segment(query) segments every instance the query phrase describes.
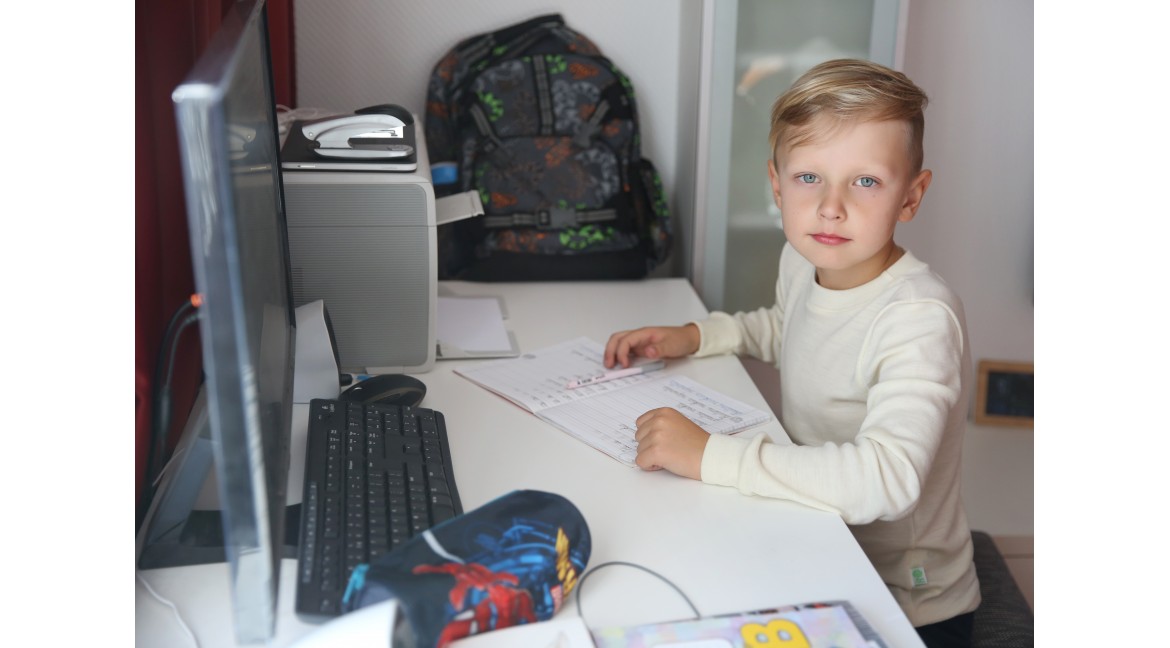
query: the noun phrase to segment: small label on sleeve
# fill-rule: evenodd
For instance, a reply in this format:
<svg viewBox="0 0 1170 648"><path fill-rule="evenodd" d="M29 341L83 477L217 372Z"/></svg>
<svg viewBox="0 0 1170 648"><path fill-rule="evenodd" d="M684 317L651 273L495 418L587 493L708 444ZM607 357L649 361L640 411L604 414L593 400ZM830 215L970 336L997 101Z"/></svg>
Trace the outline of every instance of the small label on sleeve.
<svg viewBox="0 0 1170 648"><path fill-rule="evenodd" d="M925 570L922 566L911 567L910 573L914 588L926 586L928 582Z"/></svg>

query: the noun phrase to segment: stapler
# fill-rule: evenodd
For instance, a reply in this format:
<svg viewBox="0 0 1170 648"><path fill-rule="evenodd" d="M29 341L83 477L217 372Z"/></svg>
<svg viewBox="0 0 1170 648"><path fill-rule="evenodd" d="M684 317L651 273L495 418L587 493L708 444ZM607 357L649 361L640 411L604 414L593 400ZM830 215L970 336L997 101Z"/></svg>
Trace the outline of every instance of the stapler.
<svg viewBox="0 0 1170 648"><path fill-rule="evenodd" d="M385 159L410 157L414 152L413 137L408 137L405 131L413 127L413 118L404 110L396 106L388 105L371 107L357 111L354 115L324 119L304 124L301 128L304 136L311 144L317 154L328 157L370 159Z"/></svg>
<svg viewBox="0 0 1170 648"><path fill-rule="evenodd" d="M239 161L247 157L249 147L256 138L257 130L252 127L236 124L227 124L230 160Z"/></svg>

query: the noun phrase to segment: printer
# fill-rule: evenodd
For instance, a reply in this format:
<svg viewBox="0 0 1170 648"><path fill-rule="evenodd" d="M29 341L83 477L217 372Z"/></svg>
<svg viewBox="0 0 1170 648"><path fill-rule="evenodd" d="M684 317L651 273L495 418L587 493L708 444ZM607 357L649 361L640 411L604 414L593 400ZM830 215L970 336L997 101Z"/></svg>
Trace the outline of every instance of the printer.
<svg viewBox="0 0 1170 648"><path fill-rule="evenodd" d="M403 111L384 119L385 112L371 116L354 115L309 123L293 122L281 151L292 290L295 307L323 299L337 347L340 370L358 373L417 373L431 370L436 356L435 322L437 306L436 205L422 129L415 133L413 116ZM318 148L331 149L324 155Z"/></svg>

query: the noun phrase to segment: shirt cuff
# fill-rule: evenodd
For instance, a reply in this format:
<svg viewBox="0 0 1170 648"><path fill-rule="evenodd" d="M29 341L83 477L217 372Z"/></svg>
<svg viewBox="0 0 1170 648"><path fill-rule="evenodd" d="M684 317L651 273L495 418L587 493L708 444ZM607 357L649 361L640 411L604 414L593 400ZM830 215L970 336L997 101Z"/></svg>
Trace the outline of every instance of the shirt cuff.
<svg viewBox="0 0 1170 648"><path fill-rule="evenodd" d="M709 438L704 450L700 470L700 477L702 482L709 484L738 487L740 478L740 469L741 459L750 444L756 441L755 437L748 439L716 434L712 434Z"/></svg>
<svg viewBox="0 0 1170 648"><path fill-rule="evenodd" d="M700 332L700 348L692 355L699 357L731 353L739 344L739 333L736 323L730 315L720 312L714 312L706 320L693 322L698 328Z"/></svg>

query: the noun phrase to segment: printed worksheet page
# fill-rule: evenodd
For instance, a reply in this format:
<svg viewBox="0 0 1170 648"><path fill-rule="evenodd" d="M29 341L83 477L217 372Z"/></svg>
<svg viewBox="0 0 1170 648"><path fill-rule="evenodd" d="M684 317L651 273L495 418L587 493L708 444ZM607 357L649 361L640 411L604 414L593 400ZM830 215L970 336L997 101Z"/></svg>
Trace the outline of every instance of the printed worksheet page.
<svg viewBox="0 0 1170 648"><path fill-rule="evenodd" d="M538 415L563 430L624 463L633 466L638 447L634 439L636 419L648 410L671 406L711 434L731 434L770 420L771 415L718 393L686 377L661 376L643 383L543 410Z"/></svg>
<svg viewBox="0 0 1170 648"><path fill-rule="evenodd" d="M731 434L771 420L770 414L733 399L683 376L671 376L669 369L568 389L567 383L604 371L602 360L604 346L587 338L579 338L513 359L457 370L459 374L521 405L574 437L632 467L637 448L634 436L636 419L650 409L673 407L711 434Z"/></svg>
<svg viewBox="0 0 1170 648"><path fill-rule="evenodd" d="M499 394L536 413L548 408L617 390L656 379L653 373L627 377L571 389L567 387L569 382L589 377L606 371L603 362L604 345L588 338L582 337L536 351L523 354L516 358L456 370L457 373L490 390Z"/></svg>

